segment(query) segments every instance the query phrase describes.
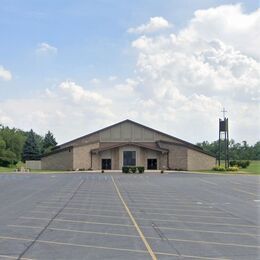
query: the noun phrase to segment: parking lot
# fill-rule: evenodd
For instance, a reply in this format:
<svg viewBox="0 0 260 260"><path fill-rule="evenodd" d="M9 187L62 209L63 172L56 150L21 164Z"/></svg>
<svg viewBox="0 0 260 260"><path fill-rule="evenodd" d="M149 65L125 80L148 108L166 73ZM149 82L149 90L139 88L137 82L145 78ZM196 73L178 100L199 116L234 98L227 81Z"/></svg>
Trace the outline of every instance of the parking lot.
<svg viewBox="0 0 260 260"><path fill-rule="evenodd" d="M143 174L99 173L83 173L69 174L0 174L0 259L142 259L259 259L259 221L258 217L260 201L258 192L259 186L259 176L242 176L177 173L162 174L148 173Z"/></svg>

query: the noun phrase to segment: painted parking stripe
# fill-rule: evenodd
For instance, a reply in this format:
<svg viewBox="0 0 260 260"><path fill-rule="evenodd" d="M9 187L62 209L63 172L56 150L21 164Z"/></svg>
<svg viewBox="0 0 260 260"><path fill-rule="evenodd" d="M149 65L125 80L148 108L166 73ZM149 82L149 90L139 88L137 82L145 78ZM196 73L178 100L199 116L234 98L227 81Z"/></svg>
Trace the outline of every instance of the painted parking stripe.
<svg viewBox="0 0 260 260"><path fill-rule="evenodd" d="M179 205L175 205L171 204L170 206L173 206L177 208L178 209L188 209L190 208L199 210L197 209L205 209L203 210L209 209L213 209L213 207L211 206L204 206L193 204L195 205L184 205L186 206ZM131 204L131 207L133 207L145 209L154 209L163 210L167 209L167 210L176 211L173 209L168 209L169 206L165 205L164 207L153 207L152 203L150 206L152 207L142 207L142 205L139 205ZM91 204L85 203L78 203L72 202L74 203L69 203L70 206L79 206L77 207L87 206L91 205ZM58 202L44 202L44 201L40 203L46 205L56 205L60 203ZM106 206L107 207L115 209L120 209L120 207L116 207ZM93 204L96 205L95 201L92 201L92 206ZM144 203L146 206L147 204L146 202L146 204ZM156 205L158 204L153 204Z"/></svg>
<svg viewBox="0 0 260 260"><path fill-rule="evenodd" d="M254 196L258 196L256 195L258 194L250 192L246 191L236 188L230 188L236 191L240 192Z"/></svg>
<svg viewBox="0 0 260 260"><path fill-rule="evenodd" d="M145 250L139 250L120 248L106 247L102 246L98 246L83 244L69 243L56 241L42 240L37 240L38 243L42 243L56 245L67 246L71 246L87 248L92 248L99 249L110 250L121 251L139 253L146 254L149 253ZM229 258L209 257L200 256L190 255L181 255L182 257L187 258L196 259L215 260L226 260ZM8 237L0 236L0 239L13 240L30 241L34 241L31 239L22 238L14 237ZM178 254L170 253L158 252L154 252L158 255L172 256L176 256L179 257L179 255Z"/></svg>
<svg viewBox="0 0 260 260"><path fill-rule="evenodd" d="M242 236L259 237L260 237L260 235L255 234L251 233L241 233L237 232L219 231L210 230L192 229L188 229L169 227L162 227L158 226L158 228L168 230L173 230L185 232L200 233L220 234L231 235ZM109 226L109 223L92 222L88 222L86 223L91 225L102 224L108 224ZM16 226L33 228L36 226L20 225L7 225L10 226ZM142 228L153 228L150 226L142 226Z"/></svg>
<svg viewBox="0 0 260 260"><path fill-rule="evenodd" d="M67 207L63 210L70 209L71 209L79 211L97 211L112 212L121 213L125 213L125 211L112 210L100 208L101 209L97 208L96 209L94 208L87 208L71 207ZM41 205L35 207L39 208L54 209L58 209L61 207L49 206L39 206Z"/></svg>
<svg viewBox="0 0 260 260"><path fill-rule="evenodd" d="M110 218L119 219L129 219L129 217L127 216L119 216L103 215L95 214L79 213L71 213L63 212L59 214L63 215L80 216L98 217ZM31 211L31 213L42 213L40 214L47 213L54 213L54 212L38 211Z"/></svg>
<svg viewBox="0 0 260 260"><path fill-rule="evenodd" d="M117 185L114 180L113 176L111 176L112 180L118 195L129 216L135 227L138 233L145 245L150 255L153 260L157 260L157 258L151 247L147 241L141 230L133 216L130 210L124 200Z"/></svg>
<svg viewBox="0 0 260 260"><path fill-rule="evenodd" d="M201 179L200 178L201 181L207 183L207 184L211 184L217 186L218 186L218 184L207 180Z"/></svg>
<svg viewBox="0 0 260 260"><path fill-rule="evenodd" d="M57 222L55 221L60 222L67 222L78 223L93 224L104 225L119 226L130 227L134 227L134 225L126 224L120 224L112 223L100 222L84 221L74 220L62 219L58 219L56 218L52 221ZM29 217L23 216L19 218L24 219L28 219L43 220L47 220L47 221L51 219L49 218L41 218Z"/></svg>
<svg viewBox="0 0 260 260"><path fill-rule="evenodd" d="M36 243L43 243L57 245L75 246L89 248L103 249L110 250L122 251L133 252L142 253L147 254L147 251L145 250L130 249L122 248L107 247L103 246L99 246L83 244L71 243L48 240L44 240L40 239L36 241L38 242ZM33 239L21 238L18 237L0 236L0 239L13 240L29 241L28 242L34 241Z"/></svg>
<svg viewBox="0 0 260 260"><path fill-rule="evenodd" d="M219 242L213 241L196 240L186 239L171 238L167 238L168 242L169 241L183 242L190 243L207 244L216 245L236 247L255 248L260 248L260 246L255 245L251 245L234 243ZM48 230L61 231L74 233L93 234L100 235L104 236L104 235L108 236L112 236L127 237L140 238L139 236L135 235L130 235L114 233L106 232L102 232L86 231L70 229L56 228L49 227ZM42 227L38 226L31 227L33 226L14 225L10 225L8 226L17 227L37 228L41 228ZM147 236L146 239L157 240L161 240L161 238L159 237L153 237Z"/></svg>
<svg viewBox="0 0 260 260"><path fill-rule="evenodd" d="M49 227L48 230L61 231L69 232L74 233L92 234L102 235L115 236L126 237L139 238L140 240L140 236L136 235L124 234L115 233L107 232L100 232L90 231L76 230L72 229L62 228ZM24 228L39 229L43 227L39 226L35 226L19 225L18 225L7 225L10 227L20 228Z"/></svg>
<svg viewBox="0 0 260 260"><path fill-rule="evenodd" d="M260 228L260 226L254 225L235 224L225 223L217 223L207 222L189 221L176 220L172 221L168 221L171 222L175 223L194 224L208 225L219 226L225 226L240 227L259 228ZM89 222L84 221L80 221L68 219L62 219L56 218L52 221L59 221L70 222L89 223ZM31 219L46 220L50 220L50 218L44 218L32 217L22 216L18 218L25 219ZM132 226L134 225L129 225L110 223L103 223L105 224L111 225L128 226ZM102 222L96 222L101 224L102 224ZM158 222L161 220L157 220ZM142 220L147 220L145 219L144 219Z"/></svg>
<svg viewBox="0 0 260 260"><path fill-rule="evenodd" d="M16 259L17 260L18 256L13 256L0 254L0 258L12 259ZM35 260L30 258L25 258L23 257L19 259L24 260Z"/></svg>
<svg viewBox="0 0 260 260"><path fill-rule="evenodd" d="M211 210L213 209L207 210L202 210L194 209L196 210L190 209L167 209L167 211L172 211L177 212L179 211L184 212L188 211L189 212L210 212L216 214L221 213L219 214L223 214L223 212L219 210ZM66 209L84 210L95 210L106 211L115 212L119 212L118 210L114 210L104 209L102 205L102 208L97 208L89 207L83 208L85 207L66 207ZM38 205L35 207L44 208L55 208L59 209L61 207L55 206L50 206ZM143 207L140 209L153 210L161 210L161 208L151 208ZM141 207L134 207L138 209ZM150 213L149 211L148 213Z"/></svg>
<svg viewBox="0 0 260 260"><path fill-rule="evenodd" d="M176 214L158 213L150 213L149 211L149 215L169 216L185 217L202 218L225 219L241 219L237 217L231 217L217 216L199 215L180 214ZM102 217L115 218L128 218L127 216L109 215L92 214L88 213L83 213L65 212L64 211L60 214L69 215L81 215ZM29 212L34 213L55 213L54 211L50 212L34 210ZM142 213L137 211L132 211L132 213L138 214ZM85 210L88 212L98 211L100 210ZM157 220L155 219L150 219L144 218L147 220ZM111 211L114 212L118 212L116 211ZM135 216L138 218L140 217ZM102 211L101 209L100 211ZM171 220L170 218L169 220Z"/></svg>

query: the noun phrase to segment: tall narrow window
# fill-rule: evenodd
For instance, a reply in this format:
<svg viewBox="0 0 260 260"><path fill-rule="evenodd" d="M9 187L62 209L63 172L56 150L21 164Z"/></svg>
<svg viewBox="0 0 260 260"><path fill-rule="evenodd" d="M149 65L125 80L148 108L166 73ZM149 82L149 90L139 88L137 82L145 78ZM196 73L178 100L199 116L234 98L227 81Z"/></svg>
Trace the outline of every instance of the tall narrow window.
<svg viewBox="0 0 260 260"><path fill-rule="evenodd" d="M136 166L136 151L124 151L123 154L123 162L124 166Z"/></svg>

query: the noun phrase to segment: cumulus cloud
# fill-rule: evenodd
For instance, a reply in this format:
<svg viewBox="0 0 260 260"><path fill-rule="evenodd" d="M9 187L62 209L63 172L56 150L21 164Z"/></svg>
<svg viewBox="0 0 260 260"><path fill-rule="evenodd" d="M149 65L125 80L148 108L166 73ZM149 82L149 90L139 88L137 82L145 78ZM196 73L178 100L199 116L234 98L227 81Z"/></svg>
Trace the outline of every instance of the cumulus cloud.
<svg viewBox="0 0 260 260"><path fill-rule="evenodd" d="M36 53L42 55L53 55L57 54L58 50L56 47L52 46L49 44L45 42L41 42L43 43L39 43L36 50Z"/></svg>
<svg viewBox="0 0 260 260"><path fill-rule="evenodd" d="M235 5L224 5L217 7L204 10L198 10L194 13L194 17L190 21L188 26L181 31L180 36L183 39L192 41L202 39L208 41L220 39L228 45L232 46L243 53L259 60L260 58L260 51L259 47L260 37L259 30L260 32L260 8L250 13L243 12L242 6L239 4Z"/></svg>
<svg viewBox="0 0 260 260"><path fill-rule="evenodd" d="M230 136L238 141L247 140L252 143L257 142L257 134L260 128L259 107L260 71L259 50L256 46L260 46L260 40L258 36L254 36L254 41L248 41L245 47L244 38L255 34L259 25L259 10L248 14L244 13L240 5L229 5L197 11L186 27L174 33L170 32L162 35L139 36L131 44L136 53L136 64L134 76L122 80L110 78L101 82L94 90L88 86L82 86L72 81L66 81L62 82L52 89L46 89L44 97L22 100L11 100L2 102L0 117L9 122L16 122L16 126L45 130L52 129L60 142L76 137L126 118L131 119L192 142L217 139L218 121L223 105L227 109L230 122ZM240 21L244 21L242 26L235 25ZM65 131L72 124L70 131Z"/></svg>
<svg viewBox="0 0 260 260"><path fill-rule="evenodd" d="M12 79L12 75L10 71L6 69L2 66L0 64L0 79L7 81L11 80Z"/></svg>
<svg viewBox="0 0 260 260"><path fill-rule="evenodd" d="M111 122L116 121L111 110L111 101L102 95L102 93L90 91L72 81L65 81L50 89L47 88L43 94L36 97L20 99L12 99L6 100L1 103L0 118L0 123L6 124L15 127L19 127L25 129L30 129L32 128L39 133L44 134L50 129L54 132L60 142L66 141L68 138L73 138L86 133L86 130L91 131L96 130L94 126L102 127L103 122Z"/></svg>
<svg viewBox="0 0 260 260"><path fill-rule="evenodd" d="M76 84L75 82L69 81L65 81L60 84L59 87L63 92L67 94L69 98L73 98L71 99L76 103L82 102L85 101L89 102L91 104L93 103L101 106L104 105L111 103L111 100L96 92L85 89L81 86Z"/></svg>
<svg viewBox="0 0 260 260"><path fill-rule="evenodd" d="M171 26L171 25L167 20L162 17L151 17L149 21L145 24L143 24L135 28L129 28L128 31L130 33L138 33L136 34L151 33L160 30L170 28Z"/></svg>

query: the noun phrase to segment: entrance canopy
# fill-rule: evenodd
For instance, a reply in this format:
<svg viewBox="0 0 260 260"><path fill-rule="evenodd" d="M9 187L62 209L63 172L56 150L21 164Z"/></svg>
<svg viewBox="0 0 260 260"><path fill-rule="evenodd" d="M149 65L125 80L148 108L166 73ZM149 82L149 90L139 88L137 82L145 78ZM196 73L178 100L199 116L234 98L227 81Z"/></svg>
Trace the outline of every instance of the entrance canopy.
<svg viewBox="0 0 260 260"><path fill-rule="evenodd" d="M107 143L101 143L101 147L96 149L92 149L91 152L92 153L97 154L104 151L108 150L125 146L134 146L138 147L152 150L163 153L168 153L168 149L161 148L159 147L155 144L149 144L133 142L122 142L115 144L116 143L111 144Z"/></svg>

